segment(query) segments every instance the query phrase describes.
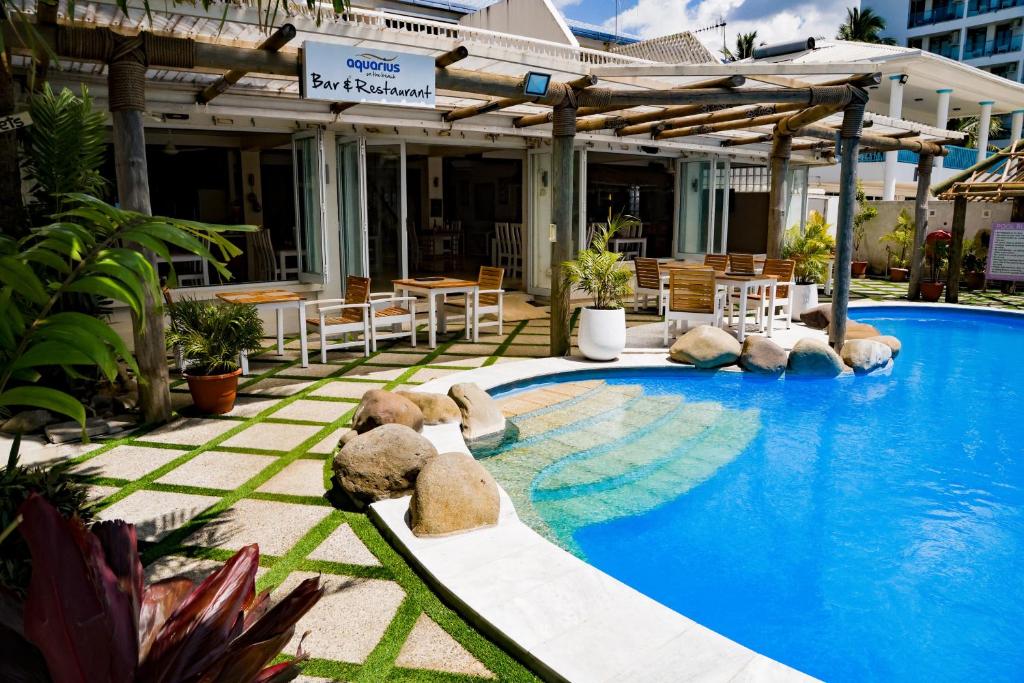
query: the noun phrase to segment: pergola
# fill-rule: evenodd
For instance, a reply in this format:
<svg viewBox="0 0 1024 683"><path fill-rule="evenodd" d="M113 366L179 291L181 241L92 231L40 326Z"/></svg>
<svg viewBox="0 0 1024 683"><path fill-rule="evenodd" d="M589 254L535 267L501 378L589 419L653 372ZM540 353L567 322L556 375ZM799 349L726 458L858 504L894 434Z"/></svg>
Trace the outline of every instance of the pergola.
<svg viewBox="0 0 1024 683"><path fill-rule="evenodd" d="M883 151L907 150L920 154L920 181L926 206L928 181L935 156L944 156L943 139L924 126L887 134L864 134L867 87L880 81L877 73L864 73L865 64L792 65L778 64L718 65L668 65L683 84L654 87L643 79L645 65L580 66L586 73L552 82L544 98L524 97L524 75L461 69L458 63L473 56L464 44L435 56L437 92L476 101L439 114L448 123L526 104L538 112L516 117L515 126L521 128L550 123L552 142L552 216L557 232L552 248L552 297L551 354L558 357L570 351L569 290L561 280L559 264L572 258L573 141L578 132L609 130L617 136L647 136L656 141L729 132L722 147L771 141L771 170L768 254L776 258L782 251L786 197L783 190L792 151L834 152L841 164L835 289L830 341L838 350L845 339L858 155L863 147ZM115 31L108 27L61 23L53 6L41 4L35 23L39 34L59 60L106 64L119 199L123 207L148 214L150 207L143 121L148 70L219 71L221 77L196 89L196 102L209 103L249 74L298 81L302 72L302 50L281 50L297 35L294 27L286 23L258 44L244 45L145 31ZM136 329L136 348L140 366L155 387L143 401L148 420L169 414L169 405L152 406L168 378L163 356L161 318L153 315L147 335ZM15 32L6 31L6 44L25 55L32 51ZM919 188L918 225L927 222ZM325 105L335 116L352 104ZM811 76L819 82L809 82L793 75Z"/></svg>

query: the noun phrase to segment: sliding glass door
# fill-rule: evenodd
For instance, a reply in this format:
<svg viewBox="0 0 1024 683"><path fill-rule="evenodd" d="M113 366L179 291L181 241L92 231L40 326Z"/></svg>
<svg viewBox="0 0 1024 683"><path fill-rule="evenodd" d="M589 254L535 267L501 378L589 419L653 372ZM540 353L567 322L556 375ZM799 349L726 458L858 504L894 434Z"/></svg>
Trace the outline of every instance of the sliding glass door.
<svg viewBox="0 0 1024 683"><path fill-rule="evenodd" d="M296 240L298 255L300 281L323 283L328 279L326 263L326 241L323 227L325 221L323 195L324 179L323 146L323 132L318 129L295 134L292 139L294 184L295 192Z"/></svg>
<svg viewBox="0 0 1024 683"><path fill-rule="evenodd" d="M343 281L348 275L366 276L368 269L365 247L366 214L365 187L365 140L361 138L337 138L337 173L341 258Z"/></svg>
<svg viewBox="0 0 1024 683"><path fill-rule="evenodd" d="M677 169L677 197L676 258L697 258L706 253L724 253L727 249L728 237L730 161L725 160L702 160L698 161L679 161Z"/></svg>
<svg viewBox="0 0 1024 683"><path fill-rule="evenodd" d="M403 143L377 143L367 142L365 160L367 231L365 235L369 277L373 291L387 291L392 289L392 280L407 276L405 160Z"/></svg>

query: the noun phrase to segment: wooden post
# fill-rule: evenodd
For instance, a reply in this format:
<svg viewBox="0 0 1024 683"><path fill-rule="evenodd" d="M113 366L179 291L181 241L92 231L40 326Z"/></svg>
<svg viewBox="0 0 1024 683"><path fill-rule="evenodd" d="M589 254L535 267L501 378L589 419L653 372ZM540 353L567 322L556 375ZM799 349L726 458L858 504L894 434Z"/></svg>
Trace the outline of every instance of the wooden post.
<svg viewBox="0 0 1024 683"><path fill-rule="evenodd" d="M934 160L934 156L922 153L919 157L918 170L918 180L915 203L915 226L913 242L911 246L908 299L912 301L919 299L921 282L925 264L925 255L924 246L928 228L928 208L929 188Z"/></svg>
<svg viewBox="0 0 1024 683"><path fill-rule="evenodd" d="M572 222L574 141L576 126L576 108L574 98L570 97L567 101L554 108L552 134L552 221L556 227L556 240L551 246L551 313L550 356L557 357L568 355L571 350L570 321L571 308L570 301L570 289L563 280L561 264L573 257L573 226Z"/></svg>
<svg viewBox="0 0 1024 683"><path fill-rule="evenodd" d="M0 132L0 233L13 237L19 237L26 233L28 228L26 212L23 201L16 133L15 130ZM0 50L0 117L15 113L16 101L15 83L12 76L12 67L5 53Z"/></svg>
<svg viewBox="0 0 1024 683"><path fill-rule="evenodd" d="M767 241L767 257L775 259L781 258L786 227L784 223L786 208L788 201L785 190L785 184L788 173L792 144L792 136L784 135L776 131L773 137L770 161L770 190L768 224Z"/></svg>
<svg viewBox="0 0 1024 683"><path fill-rule="evenodd" d="M853 234L856 197L857 165L865 104L864 100L856 100L846 107L841 128L841 160L840 191L837 227L837 243L832 308L832 323L830 327L830 344L836 351L840 351L845 340L853 249Z"/></svg>
<svg viewBox="0 0 1024 683"><path fill-rule="evenodd" d="M954 200L952 225L951 226L951 239L947 269L947 279L945 297L946 303L958 303L959 286L963 252L963 242L965 230L967 207L967 197L959 194Z"/></svg>

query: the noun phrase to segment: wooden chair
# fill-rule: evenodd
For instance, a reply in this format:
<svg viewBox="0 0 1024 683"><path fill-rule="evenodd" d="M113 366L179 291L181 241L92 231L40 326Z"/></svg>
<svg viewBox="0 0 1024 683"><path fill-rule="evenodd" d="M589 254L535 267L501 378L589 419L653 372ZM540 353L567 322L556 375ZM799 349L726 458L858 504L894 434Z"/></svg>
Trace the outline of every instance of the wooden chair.
<svg viewBox="0 0 1024 683"><path fill-rule="evenodd" d="M497 334L503 334L503 299L504 291L502 287L504 269L499 267L481 266L479 271L478 282L478 305L472 313L472 325L478 330L484 327L497 325ZM453 310L453 317L465 317L465 299L461 296L446 300ZM496 321L481 322L481 316L490 314L496 316ZM467 335L470 328L467 322Z"/></svg>
<svg viewBox="0 0 1024 683"><path fill-rule="evenodd" d="M254 281L268 281L281 279L280 276L270 233L266 228L261 228L247 237L250 241L249 257L252 261L251 273Z"/></svg>
<svg viewBox="0 0 1024 683"><path fill-rule="evenodd" d="M306 307L315 307L317 315L306 317L307 332L320 336L321 363L327 363L327 351L362 345L364 356L369 357L373 340L373 335L370 323L370 278L349 275L346 280L345 297L341 299L323 299L310 303ZM362 340L348 340L351 333L362 334ZM329 339L333 336L340 336L343 341L332 344Z"/></svg>
<svg viewBox="0 0 1024 683"><path fill-rule="evenodd" d="M780 259L766 259L763 270L763 275L774 275L777 279L775 303L775 310L769 312L769 293L762 288L747 301L753 300L757 306L758 315L763 325L766 317L768 326L773 326L775 320L782 316L785 322L786 329L790 329L791 325L792 297L792 287L794 283L795 261Z"/></svg>
<svg viewBox="0 0 1024 683"><path fill-rule="evenodd" d="M409 337L412 348L416 346L416 296L397 296L392 293L383 292L370 295L370 306L373 316L370 324L371 330L371 344L373 352L377 352L377 341ZM407 323L408 331L402 329ZM385 328L385 332L381 333L379 328Z"/></svg>
<svg viewBox="0 0 1024 683"><path fill-rule="evenodd" d="M704 257L704 265L712 267L717 272L723 272L728 270L728 256L724 254L719 254L707 253Z"/></svg>
<svg viewBox="0 0 1024 683"><path fill-rule="evenodd" d="M720 327L723 319L724 303L724 292L716 286L715 271L712 267L672 269L669 280L669 300L664 323L664 344L668 347L670 327L684 320L688 327L690 322L708 323Z"/></svg>
<svg viewBox="0 0 1024 683"><path fill-rule="evenodd" d="M658 314L662 316L667 300L667 292L666 285L661 276L660 266L657 259L639 257L634 259L637 285L634 290L634 301L633 310L637 313L639 301L642 297L645 309L650 296L656 296Z"/></svg>
<svg viewBox="0 0 1024 683"><path fill-rule="evenodd" d="M733 253L728 254L729 270L734 273L751 274L755 274L754 258L753 254Z"/></svg>

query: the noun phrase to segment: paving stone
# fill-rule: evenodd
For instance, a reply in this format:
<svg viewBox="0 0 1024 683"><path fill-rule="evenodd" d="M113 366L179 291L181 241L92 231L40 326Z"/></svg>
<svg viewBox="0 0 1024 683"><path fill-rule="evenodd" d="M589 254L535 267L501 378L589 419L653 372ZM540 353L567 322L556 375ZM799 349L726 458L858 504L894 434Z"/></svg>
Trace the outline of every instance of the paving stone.
<svg viewBox="0 0 1024 683"><path fill-rule="evenodd" d="M356 377L387 382L396 379L406 372L408 368L404 367L387 367L364 364L356 367L345 373L344 377L348 378L352 377Z"/></svg>
<svg viewBox="0 0 1024 683"><path fill-rule="evenodd" d="M492 679L496 676L435 622L425 614L421 614L401 649L395 663L398 667L455 673Z"/></svg>
<svg viewBox="0 0 1024 683"><path fill-rule="evenodd" d="M290 463L282 470L271 478L256 490L264 492L303 496L322 496L326 490L324 484L325 461L319 460L300 459Z"/></svg>
<svg viewBox="0 0 1024 683"><path fill-rule="evenodd" d="M307 556L311 559L336 562L348 564L370 566L380 566L380 562L358 537L348 524L343 524L334 531L316 548Z"/></svg>
<svg viewBox="0 0 1024 683"><path fill-rule="evenodd" d="M505 353L506 356L527 357L547 357L550 352L550 348L548 344L542 345L513 344L509 346Z"/></svg>
<svg viewBox="0 0 1024 683"><path fill-rule="evenodd" d="M284 650L287 654L294 654L304 632L310 631L303 642L303 649L313 657L362 664L378 643L394 617L405 595L401 587L392 581L328 575L321 575L321 582L326 588L325 594L318 602L296 625L294 637ZM279 598L304 580L318 575L310 572L292 572L273 595ZM360 619L353 619L351 615L360 615Z"/></svg>
<svg viewBox="0 0 1024 683"><path fill-rule="evenodd" d="M343 366L340 364L330 362L325 364L319 362L319 355L316 362L311 361L308 367L304 368L299 364L291 365L277 373L274 377L285 377L322 378L340 372Z"/></svg>
<svg viewBox="0 0 1024 683"><path fill-rule="evenodd" d="M290 451L322 429L316 426L302 425L279 424L263 422L251 425L226 441L221 445L239 448L251 448L269 450Z"/></svg>
<svg viewBox="0 0 1024 683"><path fill-rule="evenodd" d="M92 476L131 480L136 480L188 452L183 450L127 445L121 445L92 458L76 466L75 471Z"/></svg>
<svg viewBox="0 0 1024 683"><path fill-rule="evenodd" d="M436 368L421 368L412 376L411 380L418 382L425 382L459 372L461 371L456 369Z"/></svg>
<svg viewBox="0 0 1024 683"><path fill-rule="evenodd" d="M482 342L476 344L469 342L457 343L450 346L446 349L446 352L460 354L485 355L493 355L497 350L500 344L488 343Z"/></svg>
<svg viewBox="0 0 1024 683"><path fill-rule="evenodd" d="M337 446L342 436L352 430L348 427L343 427L334 432L322 441L311 448L307 453L320 454L332 454Z"/></svg>
<svg viewBox="0 0 1024 683"><path fill-rule="evenodd" d="M260 380L252 385L240 389L239 391L245 394L257 396L272 396L283 397L290 396L307 388L312 384L312 381L301 380L275 376Z"/></svg>
<svg viewBox="0 0 1024 683"><path fill-rule="evenodd" d="M240 422L232 420L195 418L181 418L146 434L139 436L138 440L160 443L191 445L196 446L203 445L230 430L239 426Z"/></svg>
<svg viewBox="0 0 1024 683"><path fill-rule="evenodd" d="M281 399L276 397L259 398L255 397L247 397L241 396L236 399L236 403L233 409L224 415L231 417L236 417L251 418L279 403Z"/></svg>
<svg viewBox="0 0 1024 683"><path fill-rule="evenodd" d="M215 570L220 567L222 563L210 559L194 558L182 556L168 555L158 559L144 568L144 573L147 584L179 576L183 576L197 583L204 579Z"/></svg>
<svg viewBox="0 0 1024 683"><path fill-rule="evenodd" d="M244 499L234 504L230 509L221 514L215 522L196 531L184 543L191 545L199 545L235 550L252 543L258 543L261 554L278 556L286 553L306 533L331 512L331 508L321 506L305 505L260 500Z"/></svg>
<svg viewBox="0 0 1024 683"><path fill-rule="evenodd" d="M158 541L175 529L183 525L200 512L218 501L216 497L180 493L139 490L101 511L97 516L104 520L122 519L135 525L139 540Z"/></svg>
<svg viewBox="0 0 1024 683"><path fill-rule="evenodd" d="M472 368L480 367L488 360L489 356L459 356L443 354L431 361L430 365L437 365Z"/></svg>
<svg viewBox="0 0 1024 683"><path fill-rule="evenodd" d="M232 490L240 486L276 460L275 456L244 454L215 451L207 451L197 456L158 479L158 483Z"/></svg>
<svg viewBox="0 0 1024 683"><path fill-rule="evenodd" d="M114 486L96 485L88 487L88 498L90 502L97 502L111 495L119 490L119 487Z"/></svg>
<svg viewBox="0 0 1024 683"><path fill-rule="evenodd" d="M428 353L406 353L382 352L372 357L369 362L378 365L397 365L408 366L421 364L425 358L430 354Z"/></svg>
<svg viewBox="0 0 1024 683"><path fill-rule="evenodd" d="M353 410L350 404L328 401L320 401L304 399L300 399L274 412L271 417L277 419L301 420L325 423L330 423L340 418L347 412Z"/></svg>
<svg viewBox="0 0 1024 683"><path fill-rule="evenodd" d="M374 389L382 389L387 384L384 382L373 382L337 380L339 381L332 381L312 392L313 396L321 396L337 398L345 398L359 400L365 392Z"/></svg>

